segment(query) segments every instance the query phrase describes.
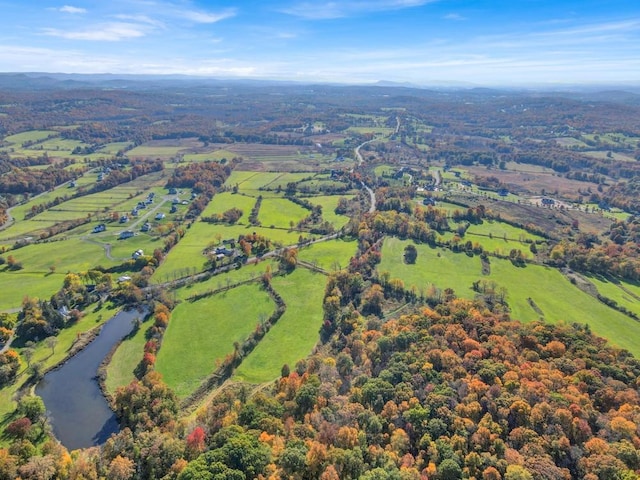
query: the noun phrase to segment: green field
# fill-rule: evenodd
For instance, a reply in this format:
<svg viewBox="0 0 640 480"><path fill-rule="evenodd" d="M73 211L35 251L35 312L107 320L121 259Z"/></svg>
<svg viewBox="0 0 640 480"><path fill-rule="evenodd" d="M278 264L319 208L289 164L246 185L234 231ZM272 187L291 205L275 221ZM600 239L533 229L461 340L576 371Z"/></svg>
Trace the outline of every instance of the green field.
<svg viewBox="0 0 640 480"><path fill-rule="evenodd" d="M311 176L309 173L282 173L269 182L262 186L266 187L270 189L274 189L278 188L285 189L288 183L296 183L302 180Z"/></svg>
<svg viewBox="0 0 640 480"><path fill-rule="evenodd" d="M336 214L335 210L338 205L340 198L343 197L349 200L353 198L353 195L334 195L330 196L317 196L306 198L311 204L322 206L322 218L330 223L336 229L340 229L349 222L349 217L341 214Z"/></svg>
<svg viewBox="0 0 640 480"><path fill-rule="evenodd" d="M508 260L491 260L491 276L497 283L506 287L508 292L507 299L514 318L526 321L538 319L539 315L533 310L526 298L530 297L544 314L544 319L552 323L560 322L588 324L595 334L609 339L611 343L629 350L636 356L640 355L640 344L637 340L640 336L640 323L608 307L593 297L575 287L558 270L536 265L529 265L524 268L516 268Z"/></svg>
<svg viewBox="0 0 640 480"><path fill-rule="evenodd" d="M236 169L237 170L232 171L230 176L227 179L225 183L226 186L231 187L237 185L241 188L254 177L259 177L265 173L249 171L244 171Z"/></svg>
<svg viewBox="0 0 640 480"><path fill-rule="evenodd" d="M185 147L177 146L149 146L141 145L127 152L129 156L133 158L140 157L150 157L154 158L167 157L172 157L177 155L180 151L185 149Z"/></svg>
<svg viewBox="0 0 640 480"><path fill-rule="evenodd" d="M276 307L268 294L255 283L235 288L192 303L186 302L179 304L173 311L169 325L165 333L162 346L157 355L156 369L162 374L165 382L183 399L196 389L204 379L216 369L217 363L234 352L234 342L242 343L256 327L260 321L269 317Z"/></svg>
<svg viewBox="0 0 640 480"><path fill-rule="evenodd" d="M251 172L233 172L225 184L232 185L238 184L240 192L253 191L257 191L262 187L275 181L282 177L285 173L275 172L263 172L259 173Z"/></svg>
<svg viewBox="0 0 640 480"><path fill-rule="evenodd" d="M323 316L322 303L326 278L322 275L305 269L297 268L293 273L284 277L274 277L272 281L273 288L283 297L287 307L284 314L236 370L235 379L252 383L261 383L271 381L279 376L283 365L287 364L293 369L297 361L308 356L319 339L319 333Z"/></svg>
<svg viewBox="0 0 640 480"><path fill-rule="evenodd" d="M619 306L623 307L639 316L640 316L640 285L617 280L610 279L599 276L587 276L588 280L594 284L600 294L615 301Z"/></svg>
<svg viewBox="0 0 640 480"><path fill-rule="evenodd" d="M406 289L415 286L420 290L430 282L441 288L452 287L458 297L473 298L475 293L471 288L472 282L484 279L493 281L507 290L506 299L510 309L512 318L524 321L538 320L541 316L531 305L529 298L542 313L544 320L554 323L559 322L588 324L596 334L609 339L614 344L627 349L637 356L640 352L640 345L637 341L640 336L640 323L610 308L573 285L556 269L535 265L528 265L523 268L516 267L508 260L490 258L490 276L482 276L479 256L469 257L463 253L455 254L445 249L433 249L425 245L416 245L418 257L415 265L404 265L402 258L403 247L410 242L388 237L383 244L382 261L378 268L379 272L389 271L391 278L399 278L404 281Z"/></svg>
<svg viewBox="0 0 640 480"><path fill-rule="evenodd" d="M59 135L59 132L52 130L32 130L5 137L4 141L11 144L16 144L20 145L25 142L35 142L42 141L52 135Z"/></svg>
<svg viewBox="0 0 640 480"><path fill-rule="evenodd" d="M378 272L389 272L391 278L397 278L403 281L407 290L414 286L418 291L425 290L431 283L440 289L453 288L457 296L465 298L473 298L475 293L471 288L473 282L483 277L481 263L479 256L469 257L464 254L456 254L447 249L441 248L432 248L423 244L416 245L418 255L416 263L412 265L405 264L403 258L404 247L412 242L408 240L403 240L393 237L389 237L384 240L382 251L382 261L377 267Z"/></svg>
<svg viewBox="0 0 640 480"><path fill-rule="evenodd" d="M142 324L140 329L132 336L125 338L120 344L114 353L107 368L107 376L105 382L105 386L108 393L113 395L117 388L125 386L135 379L134 371L143 356L144 346L147 341L146 332L153 322L147 322Z"/></svg>
<svg viewBox="0 0 640 480"><path fill-rule="evenodd" d="M286 199L282 198L264 198L261 204L258 219L264 227L269 227L274 226L282 228L289 228L298 224L298 222L308 216L312 212Z"/></svg>
<svg viewBox="0 0 640 480"><path fill-rule="evenodd" d="M182 156L182 160L186 162L193 162L216 161L220 161L224 159L230 160L238 156L237 154L228 150L220 149L209 152L199 153L187 153Z"/></svg>
<svg viewBox="0 0 640 480"><path fill-rule="evenodd" d="M243 211L243 216L240 218L239 223L246 224L248 223L248 218L256 202L255 198L239 194L233 194L230 192L223 192L215 195L209 204L203 212L201 217L207 217L216 214L220 214L232 208L237 208Z"/></svg>
<svg viewBox="0 0 640 480"><path fill-rule="evenodd" d="M213 276L207 280L191 283L174 291L175 298L182 301L185 301L192 297L214 291L229 286L235 285L242 282L260 279L269 266L273 273L278 269L277 261L268 259L263 261L246 265L239 269L235 269L228 272Z"/></svg>
<svg viewBox="0 0 640 480"><path fill-rule="evenodd" d="M357 248L357 241L354 239L343 240L343 239L330 240L332 241L321 242L299 249L298 258L305 261L313 264L329 272L345 268L348 264L350 259L355 255Z"/></svg>
<svg viewBox="0 0 640 480"><path fill-rule="evenodd" d="M159 283L203 270L206 266L207 259L204 255L204 251L208 245L217 245L221 239L237 239L239 235L246 235L254 232L267 237L278 244L285 246L297 244L301 233L294 231L290 232L285 229L258 227L247 225L208 224L203 222L195 222L187 232L183 239L172 249L162 264L156 271L152 278L155 283ZM302 234L305 238L310 236Z"/></svg>

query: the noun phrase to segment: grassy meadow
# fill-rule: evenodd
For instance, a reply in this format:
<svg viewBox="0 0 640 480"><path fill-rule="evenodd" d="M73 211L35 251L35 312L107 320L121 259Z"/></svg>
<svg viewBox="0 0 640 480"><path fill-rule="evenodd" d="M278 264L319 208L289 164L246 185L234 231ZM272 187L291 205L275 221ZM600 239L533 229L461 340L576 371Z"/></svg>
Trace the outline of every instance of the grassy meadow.
<svg viewBox="0 0 640 480"><path fill-rule="evenodd" d="M577 288L556 269L537 265L528 265L524 267L516 267L510 261L490 257L490 275L482 275L481 264L478 256L470 257L462 253L455 254L449 250L434 248L424 245L416 245L418 256L415 265L404 264L402 255L404 246L412 242L388 237L383 243L382 260L378 268L379 272L389 272L391 277L403 280L407 289L414 285L419 291L432 282L439 289L453 288L458 297L473 298L475 294L471 287L473 282L479 280L495 281L497 287L504 287L512 318L527 322L540 319L553 323L559 322L588 324L597 335L607 338L614 344L627 349L635 355L640 355L640 346L636 340L640 335L640 323L605 305L594 297Z"/></svg>
<svg viewBox="0 0 640 480"><path fill-rule="evenodd" d="M165 382L175 391L178 396L184 398L194 391L204 379L216 369L217 363L233 352L235 342L242 343L255 328L260 321L269 317L275 309L275 305L267 293L256 284L248 284L193 302L183 302L174 309L169 325L165 333L162 346L157 355L156 369L162 374Z"/></svg>
<svg viewBox="0 0 640 480"><path fill-rule="evenodd" d="M284 314L237 369L234 378L238 380L254 383L270 382L278 377L284 364L294 367L297 361L308 356L319 339L319 332L323 317L322 302L326 277L319 273L315 273L298 267L293 273L283 277L273 277L272 286L282 297L287 306Z"/></svg>

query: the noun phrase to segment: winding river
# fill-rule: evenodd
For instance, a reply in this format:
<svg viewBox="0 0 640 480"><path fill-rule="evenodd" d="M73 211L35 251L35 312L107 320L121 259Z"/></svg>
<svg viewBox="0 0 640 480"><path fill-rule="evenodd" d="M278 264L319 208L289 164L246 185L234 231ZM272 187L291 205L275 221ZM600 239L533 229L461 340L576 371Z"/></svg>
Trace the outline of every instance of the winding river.
<svg viewBox="0 0 640 480"><path fill-rule="evenodd" d="M58 368L47 373L36 388L36 392L44 401L54 434L62 444L70 450L98 445L107 440L111 434L118 432L119 426L116 418L103 395L96 378L98 368L105 357L116 343L132 331L134 318L141 318L145 315L136 310L121 311L106 322L97 338L84 349Z"/></svg>

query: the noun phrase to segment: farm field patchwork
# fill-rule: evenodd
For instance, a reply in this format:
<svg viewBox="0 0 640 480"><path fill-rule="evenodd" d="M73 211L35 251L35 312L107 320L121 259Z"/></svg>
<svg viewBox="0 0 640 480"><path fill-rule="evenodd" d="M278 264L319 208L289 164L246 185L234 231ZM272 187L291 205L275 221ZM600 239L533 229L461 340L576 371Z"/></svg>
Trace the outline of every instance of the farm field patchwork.
<svg viewBox="0 0 640 480"><path fill-rule="evenodd" d="M185 302L178 305L174 310L157 357L156 369L163 375L164 380L176 393L179 397L184 398L194 391L204 379L216 369L216 362L233 353L235 342L242 343L250 334L261 320L269 317L275 309L275 305L267 293L256 284L250 284L237 287L225 292L193 302Z"/></svg>
<svg viewBox="0 0 640 480"><path fill-rule="evenodd" d="M323 319L322 301L326 279L323 275L298 267L294 272L283 277L274 277L272 281L273 288L282 296L287 308L283 315L236 370L234 379L254 383L261 383L271 381L278 377L284 364L293 369L297 361L308 356L319 339L319 332Z"/></svg>

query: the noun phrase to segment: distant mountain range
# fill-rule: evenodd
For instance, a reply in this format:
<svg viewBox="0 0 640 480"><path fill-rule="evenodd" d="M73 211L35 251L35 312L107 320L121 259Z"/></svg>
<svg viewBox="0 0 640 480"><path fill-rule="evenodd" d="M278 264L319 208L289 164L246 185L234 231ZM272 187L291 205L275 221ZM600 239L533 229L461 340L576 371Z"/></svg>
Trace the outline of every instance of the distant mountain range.
<svg viewBox="0 0 640 480"><path fill-rule="evenodd" d="M15 90L37 90L97 88L142 90L157 88L183 87L187 85L196 85L206 87L236 86L255 87L274 87L295 86L300 87L312 85L313 83L262 79L218 78L178 75L94 74L78 74L35 72L16 72L14 73L0 73L0 89ZM381 80L375 83L363 84L321 84L326 87L369 87L414 90L458 91L462 90L479 94L495 95L505 91L513 92L517 91L529 93L561 94L563 97L572 96L583 99L585 94L591 101L606 101L640 103L640 84L596 85L563 85L549 84L533 85L529 87L482 87L469 82L459 82L443 80L429 80L422 84Z"/></svg>

